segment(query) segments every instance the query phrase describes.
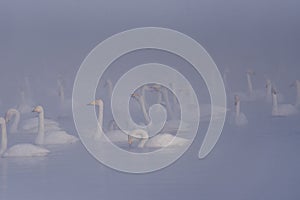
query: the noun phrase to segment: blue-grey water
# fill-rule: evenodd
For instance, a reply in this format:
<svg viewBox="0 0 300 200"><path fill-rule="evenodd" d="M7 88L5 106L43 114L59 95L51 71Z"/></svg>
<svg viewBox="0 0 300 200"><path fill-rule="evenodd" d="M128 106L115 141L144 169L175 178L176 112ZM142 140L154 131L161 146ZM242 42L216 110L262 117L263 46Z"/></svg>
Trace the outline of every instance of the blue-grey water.
<svg viewBox="0 0 300 200"><path fill-rule="evenodd" d="M232 92L247 92L246 69L254 69L253 85L255 89L265 90L265 78L270 78L284 97L284 103L294 104L296 98L295 89L290 87L291 83L300 77L299 47L300 43L299 11L300 3L296 1L251 1L243 2L234 0L226 1L198 1L194 0L182 1L142 1L134 0L124 1L72 2L67 0L46 2L26 1L10 1L2 0L0 6L0 112L2 117L9 108L21 103L19 91L30 88L30 102L34 105L43 104L47 117L59 121L62 128L77 136L70 110L66 108L67 116L61 117L57 84L58 77L64 77L66 98L71 100L72 88L76 73L85 57L97 44L113 34L132 28L147 26L156 26L170 28L183 32L202 44L215 61L221 73L228 69L228 115L220 140L207 158L198 160L198 152L208 125L206 122L201 122L196 139L187 152L171 166L156 172L138 175L122 173L106 167L92 157L81 143L62 146L49 146L50 154L43 158L0 158L0 200L29 199L157 199L243 199L247 200L284 199L300 199L300 172L300 115L284 117L271 117L271 104L261 100L250 102L242 102L242 111L247 116L249 123L242 127L237 127L229 123L233 108ZM193 86L201 104L209 103L208 91L202 79L185 60L169 53L155 50L145 50L130 53L115 61L105 76L115 81L125 72L133 66L154 61L172 66L186 76ZM22 142L32 142L35 136L21 134L9 135L9 146ZM105 80L101 80L96 94L108 103L107 92L103 85ZM111 118L110 112L105 109L105 127ZM142 116L135 108L132 114L140 120ZM29 87L25 85L27 76ZM29 114L23 118L36 115Z"/></svg>

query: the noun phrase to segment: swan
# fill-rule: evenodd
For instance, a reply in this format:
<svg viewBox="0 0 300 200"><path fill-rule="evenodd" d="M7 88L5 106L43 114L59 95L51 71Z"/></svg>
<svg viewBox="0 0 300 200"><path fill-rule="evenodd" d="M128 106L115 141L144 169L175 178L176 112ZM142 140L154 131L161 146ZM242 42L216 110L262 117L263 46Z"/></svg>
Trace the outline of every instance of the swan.
<svg viewBox="0 0 300 200"><path fill-rule="evenodd" d="M137 99L141 107L142 111L143 114L146 121L146 124L149 124L151 121L148 113L147 112L145 103L145 99L143 95L140 95L136 93L135 93L131 96L136 99ZM169 120L168 122L167 120L161 132L176 132L178 130L180 122L180 120ZM189 130L188 125L187 123L182 122L182 131L186 131Z"/></svg>
<svg viewBox="0 0 300 200"><path fill-rule="evenodd" d="M246 101L254 101L256 100L265 98L265 91L257 89L253 89L252 78L253 75L255 75L255 72L251 70L248 70L246 73L248 89L248 93L244 93L240 92L239 93L235 93L235 97L237 94L241 100Z"/></svg>
<svg viewBox="0 0 300 200"><path fill-rule="evenodd" d="M245 114L241 112L240 105L240 98L237 94L235 97L235 104L234 102L235 107L235 111L233 117L232 115L231 123L234 123L234 125L239 126L243 126L247 124L248 124L248 120Z"/></svg>
<svg viewBox="0 0 300 200"><path fill-rule="evenodd" d="M21 114L26 114L31 112L33 103L31 97L31 91L30 87L29 78L27 77L25 77L24 84L20 89L20 103L17 107Z"/></svg>
<svg viewBox="0 0 300 200"><path fill-rule="evenodd" d="M268 102L272 102L272 88L274 88L274 85L273 85L271 80L270 79L266 79L266 101ZM278 102L282 102L284 98L282 94L278 93L277 94Z"/></svg>
<svg viewBox="0 0 300 200"><path fill-rule="evenodd" d="M104 104L102 100L103 99L98 99L89 103L88 105L93 106L97 106L98 108L98 130L93 132L93 136L96 140L97 139L101 138L104 133L110 140L110 141L119 143L120 142L126 142L128 139L128 135L123 132L124 131L118 130L110 130L110 131L105 133L103 130L103 112Z"/></svg>
<svg viewBox="0 0 300 200"><path fill-rule="evenodd" d="M38 119L37 117L23 120L24 121L20 122L21 114L17 109L11 108L6 113L5 118L8 122L9 121L14 117L14 121L12 123L10 127L10 133L16 133L19 131L29 133L37 133L38 131ZM44 119L45 126L45 130L47 131L54 130L60 130L59 124L56 122L52 120L48 119ZM20 124L21 130L17 130L19 129L19 125Z"/></svg>
<svg viewBox="0 0 300 200"><path fill-rule="evenodd" d="M291 104L278 104L277 92L276 91L273 87L272 89L272 116L283 116L281 117L287 116L294 115L298 113L298 111L297 107Z"/></svg>
<svg viewBox="0 0 300 200"><path fill-rule="evenodd" d="M154 148L173 147L186 145L189 141L189 140L175 136L172 135L168 133L165 133L159 134L151 138L150 139L148 133L144 130L138 129L140 130L136 130L132 131L128 137L128 144L131 145L132 145L134 139L140 139L140 141L138 145L139 148L143 148L145 147L150 148Z"/></svg>
<svg viewBox="0 0 300 200"><path fill-rule="evenodd" d="M295 105L296 107L300 107L300 81L298 80L296 80L295 83L292 84L291 87L294 86L296 89L296 101Z"/></svg>
<svg viewBox="0 0 300 200"><path fill-rule="evenodd" d="M78 138L65 132L61 130L47 131L45 135L44 113L44 110L42 106L36 106L33 110L32 112L35 112L39 114L39 121L38 134L35 140L35 143L40 145L57 144L65 144L74 143L78 141Z"/></svg>
<svg viewBox="0 0 300 200"><path fill-rule="evenodd" d="M72 110L72 99L66 99L65 94L65 85L64 81L60 76L57 81L58 89L58 95L60 99L59 102L60 100L60 117L63 117L68 116L69 112L70 114Z"/></svg>
<svg viewBox="0 0 300 200"><path fill-rule="evenodd" d="M42 156L46 156L50 151L44 148L31 144L18 144L13 146L8 149L7 148L7 138L6 123L5 119L1 117L0 120L0 122L2 133L1 145L0 154L3 157L27 157Z"/></svg>

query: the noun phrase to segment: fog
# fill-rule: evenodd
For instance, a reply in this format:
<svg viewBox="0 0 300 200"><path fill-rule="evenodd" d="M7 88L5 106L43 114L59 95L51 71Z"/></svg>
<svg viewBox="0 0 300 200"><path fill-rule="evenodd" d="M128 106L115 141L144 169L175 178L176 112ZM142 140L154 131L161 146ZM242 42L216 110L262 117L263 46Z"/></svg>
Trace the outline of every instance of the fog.
<svg viewBox="0 0 300 200"><path fill-rule="evenodd" d="M198 160L198 153L208 126L208 122L201 122L196 139L184 156L170 166L157 172L138 175L123 173L109 168L94 159L80 142L70 145L50 147L51 154L44 158L0 158L0 199L6 200L17 199L121 199L284 199L299 199L300 177L298 171L300 167L299 151L300 145L300 135L299 114L285 117L272 117L272 105L261 99L253 101L241 101L241 111L248 117L248 124L239 128L231 123L231 118L234 113L234 95L240 92L248 93L246 73L249 69L255 72L252 78L254 89L265 91L266 79L271 79L277 91L284 98L280 103L294 104L296 100L296 89L290 86L295 80L300 79L299 55L300 49L300 2L292 0L283 2L278 0L251 1L191 0L140 1L136 0L120 1L58 1L40 2L36 1L2 0L0 4L0 116L4 116L7 110L22 103L20 92L27 91L26 102L31 106L44 105L46 117L58 121L63 129L72 135L78 136L72 117L71 100L74 80L82 62L91 50L102 41L114 34L137 27L164 27L179 31L191 37L203 46L215 62L221 74L227 73L226 91L229 109L223 131L219 141L211 153L203 160ZM173 54L164 51L147 49L129 53L116 60L105 73L98 86L96 96L104 99L105 107L108 103L107 90L104 86L106 79L111 79L115 83L121 75L133 67L144 63L155 62L169 65L181 72L191 83L196 92L200 104L210 103L209 93L202 78L187 61ZM35 136L21 134L9 135L9 146L22 142L31 143ZM62 80L65 88L65 98L70 100L64 111L60 106L58 80ZM111 112L105 108L104 125L107 127L111 119ZM37 116L31 113L21 117L25 118ZM135 116L141 121L143 114Z"/></svg>

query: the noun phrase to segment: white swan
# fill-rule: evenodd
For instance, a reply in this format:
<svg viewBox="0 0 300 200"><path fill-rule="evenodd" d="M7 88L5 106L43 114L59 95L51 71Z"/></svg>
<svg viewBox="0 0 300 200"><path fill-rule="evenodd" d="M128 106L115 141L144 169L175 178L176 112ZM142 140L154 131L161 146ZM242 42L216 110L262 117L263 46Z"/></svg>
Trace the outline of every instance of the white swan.
<svg viewBox="0 0 300 200"><path fill-rule="evenodd" d="M175 136L172 135L167 133L159 134L151 138L149 138L148 133L144 130L135 130L131 132L129 137L128 138L128 142L130 146L132 144L134 139L140 139L140 141L138 145L139 148L143 148L145 147L150 148L154 148L173 147L186 145L189 141L189 140Z"/></svg>
<svg viewBox="0 0 300 200"><path fill-rule="evenodd" d="M281 117L287 116L294 115L298 113L298 108L291 104L278 104L277 92L273 87L272 92L272 116L283 116Z"/></svg>
<svg viewBox="0 0 300 200"><path fill-rule="evenodd" d="M24 84L21 86L20 91L20 102L17 108L20 112L20 113L24 114L32 112L33 102L31 98L31 90L30 86L29 79L28 77L25 77Z"/></svg>
<svg viewBox="0 0 300 200"><path fill-rule="evenodd" d="M295 105L296 107L300 107L300 81L298 80L296 80L295 83L294 83L290 86L295 86L296 90L296 100Z"/></svg>
<svg viewBox="0 0 300 200"><path fill-rule="evenodd" d="M271 80L270 79L266 79L266 101L268 102L272 102L272 88L274 88L274 85L273 85ZM284 99L283 95L277 92L277 96L278 102L282 102Z"/></svg>
<svg viewBox="0 0 300 200"><path fill-rule="evenodd" d="M2 137L1 144L0 155L3 157L25 157L42 156L46 156L50 151L44 148L31 144L18 144L13 146L8 149L7 148L7 137L6 124L5 119L1 117L0 119L0 123L2 132Z"/></svg>
<svg viewBox="0 0 300 200"><path fill-rule="evenodd" d="M23 120L20 123L21 113L16 109L12 108L8 110L5 116L5 118L8 122L9 121L14 117L14 121L12 123L10 127L10 133L16 133L20 131L20 132L31 133L37 133L38 131L38 118L36 117ZM44 119L45 126L45 130L48 131L53 130L60 130L59 124L55 121L48 119ZM20 129L19 131L19 127L20 125Z"/></svg>
<svg viewBox="0 0 300 200"><path fill-rule="evenodd" d="M234 125L239 126L243 126L248 124L248 120L245 114L241 112L240 105L240 99L238 95L236 95L235 98L235 104L234 102L235 107L235 111L231 119L231 123L234 123Z"/></svg>
<svg viewBox="0 0 300 200"><path fill-rule="evenodd" d="M78 138L65 132L66 131L47 131L46 135L45 133L44 114L44 110L42 106L38 106L34 108L33 112L35 112L39 114L39 121L38 134L35 141L36 144L44 145L53 144L65 144L74 143L78 141Z"/></svg>
<svg viewBox="0 0 300 200"><path fill-rule="evenodd" d="M60 116L58 117L65 117L69 115L71 113L72 109L72 99L66 99L65 94L65 83L61 76L60 76L57 81L58 89L58 93L60 104L59 106L60 110Z"/></svg>
<svg viewBox="0 0 300 200"><path fill-rule="evenodd" d="M97 106L98 108L98 130L92 133L94 138L96 139L100 139L103 135L104 133L110 140L110 141L119 143L120 142L126 142L128 139L128 135L123 132L124 131L118 130L112 130L106 133L103 130L103 114L104 104L102 100L100 98L89 103L88 105Z"/></svg>
<svg viewBox="0 0 300 200"><path fill-rule="evenodd" d="M238 95L241 100L246 101L253 101L265 98L265 91L264 91L260 89L253 89L252 78L253 75L255 75L255 72L251 70L248 70L246 73L248 89L248 92L246 93L238 92L240 93L235 93L235 95Z"/></svg>
<svg viewBox="0 0 300 200"><path fill-rule="evenodd" d="M135 93L131 96L136 99L137 99L141 107L142 111L143 114L146 121L146 124L148 124L151 122L150 119L149 115L147 111L145 103L145 99L143 95L140 95L136 93ZM180 121L181 120L167 120L163 128L160 132L177 132L179 127ZM183 122L182 123L182 131L187 131L189 130L189 126L187 123Z"/></svg>

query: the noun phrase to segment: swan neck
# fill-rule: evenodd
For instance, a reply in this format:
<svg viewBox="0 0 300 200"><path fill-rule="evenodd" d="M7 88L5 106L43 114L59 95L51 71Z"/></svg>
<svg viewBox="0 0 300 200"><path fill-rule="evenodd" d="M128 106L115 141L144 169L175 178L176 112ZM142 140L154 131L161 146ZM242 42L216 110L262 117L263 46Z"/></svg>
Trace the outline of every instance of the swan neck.
<svg viewBox="0 0 300 200"><path fill-rule="evenodd" d="M64 88L62 84L60 82L59 84L59 88L60 102L62 106L65 100Z"/></svg>
<svg viewBox="0 0 300 200"><path fill-rule="evenodd" d="M98 128L100 132L103 132L103 104L100 104L98 107Z"/></svg>
<svg viewBox="0 0 300 200"><path fill-rule="evenodd" d="M163 96L165 100L166 104L167 110L171 118L172 120L173 118L173 114L170 104L168 92L166 89L163 89Z"/></svg>
<svg viewBox="0 0 300 200"><path fill-rule="evenodd" d="M278 102L277 95L276 94L272 94L272 98L273 108L273 113L278 113Z"/></svg>
<svg viewBox="0 0 300 200"><path fill-rule="evenodd" d="M141 106L143 114L147 124L150 123L150 118L147 112L146 106L145 103L145 99L144 95L141 95L140 99L139 97L139 102Z"/></svg>
<svg viewBox="0 0 300 200"><path fill-rule="evenodd" d="M108 82L108 87L109 97L111 98L112 97L113 87L112 83L109 79L108 81L107 84Z"/></svg>
<svg viewBox="0 0 300 200"><path fill-rule="evenodd" d="M239 117L240 113L240 101L237 101L235 106L236 116L237 117Z"/></svg>
<svg viewBox="0 0 300 200"><path fill-rule="evenodd" d="M15 133L17 132L20 120L20 112L17 110L11 110L10 112L15 116L14 120L11 126L10 131L11 133Z"/></svg>
<svg viewBox="0 0 300 200"><path fill-rule="evenodd" d="M138 146L139 148L143 148L148 140L149 137L146 131L142 130L138 130L140 129L132 131L130 135L136 138L141 139L141 140Z"/></svg>
<svg viewBox="0 0 300 200"><path fill-rule="evenodd" d="M2 136L1 140L1 144L0 155L2 155L7 149L7 134L6 125L7 124L3 123L1 125Z"/></svg>
<svg viewBox="0 0 300 200"><path fill-rule="evenodd" d="M253 88L251 76L248 72L247 77L247 79L249 92L252 96L253 90Z"/></svg>
<svg viewBox="0 0 300 200"><path fill-rule="evenodd" d="M300 81L296 81L296 88L297 96L296 105L299 106L300 106Z"/></svg>
<svg viewBox="0 0 300 200"><path fill-rule="evenodd" d="M39 113L38 130L38 134L36 139L36 143L39 144L44 144L44 136L45 132L44 127L44 113L43 111Z"/></svg>

